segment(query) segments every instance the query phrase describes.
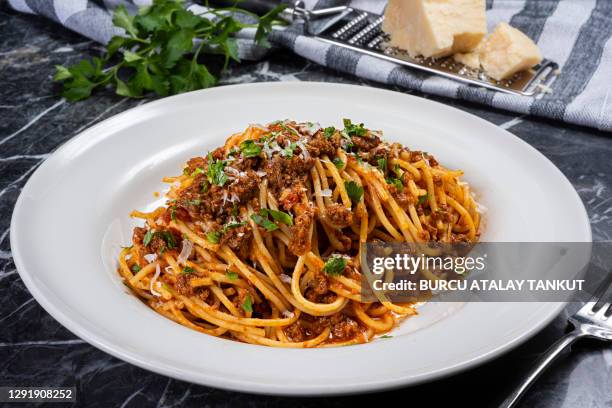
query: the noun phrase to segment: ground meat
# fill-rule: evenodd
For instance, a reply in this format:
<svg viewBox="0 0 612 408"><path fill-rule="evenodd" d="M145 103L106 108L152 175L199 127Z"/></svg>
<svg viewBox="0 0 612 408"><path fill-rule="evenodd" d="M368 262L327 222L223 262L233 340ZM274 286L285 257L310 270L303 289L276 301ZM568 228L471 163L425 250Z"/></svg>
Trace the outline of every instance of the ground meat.
<svg viewBox="0 0 612 408"><path fill-rule="evenodd" d="M163 231L156 231L153 236L148 246L152 253L157 253L160 257L167 249L174 249L178 246L182 239L171 231L164 231L164 233L169 233L173 237L166 239L159 233ZM174 246L168 244L173 241Z"/></svg>
<svg viewBox="0 0 612 408"><path fill-rule="evenodd" d="M370 135L372 136L352 136L351 139L354 145L354 149L361 152L368 152L380 145L381 141L378 136Z"/></svg>
<svg viewBox="0 0 612 408"><path fill-rule="evenodd" d="M231 184L230 189L230 193L235 194L238 198L241 203L247 201L258 193L258 187L260 180L259 176L252 170L248 170L245 175L238 178Z"/></svg>
<svg viewBox="0 0 612 408"><path fill-rule="evenodd" d="M318 157L322 155L334 156L337 148L334 144L331 139L327 139L324 135L320 130L307 144L306 146L311 156Z"/></svg>
<svg viewBox="0 0 612 408"><path fill-rule="evenodd" d="M319 295L321 295L326 294L329 290L329 283L327 277L322 273L319 273L315 274L314 279L312 283L312 287L315 293Z"/></svg>
<svg viewBox="0 0 612 408"><path fill-rule="evenodd" d="M434 167L439 166L439 162L431 155L427 155L428 157L430 166Z"/></svg>
<svg viewBox="0 0 612 408"><path fill-rule="evenodd" d="M451 214L448 210L448 207L444 205L439 205L439 207L436 211L432 211L431 215L432 219L436 220L441 220L445 222L450 222L452 221Z"/></svg>
<svg viewBox="0 0 612 408"><path fill-rule="evenodd" d="M405 186L400 192L395 185L387 185L389 191L394 198L398 204L402 209L407 210L410 204L416 204L417 201L415 199L408 191L408 190Z"/></svg>
<svg viewBox="0 0 612 408"><path fill-rule="evenodd" d="M300 342L304 341L305 336L304 329L300 321L296 321L296 322L285 328L284 332L290 341L295 342Z"/></svg>
<svg viewBox="0 0 612 408"><path fill-rule="evenodd" d="M205 169L207 166L207 162L206 158L202 157L195 157L190 159L187 163L188 173L191 174L198 168Z"/></svg>
<svg viewBox="0 0 612 408"><path fill-rule="evenodd" d="M179 294L186 296L192 296L194 293L194 288L190 285L191 276L187 274L181 274L177 279L174 287Z"/></svg>
<svg viewBox="0 0 612 408"><path fill-rule="evenodd" d="M351 340L361 332L359 324L354 320L347 316L344 316L341 320L333 324L331 331L332 337L334 340L343 341Z"/></svg>
<svg viewBox="0 0 612 408"><path fill-rule="evenodd" d="M252 157L250 158L245 158L231 162L230 165L240 171L244 171L256 169L260 166L259 165L260 159L257 157Z"/></svg>
<svg viewBox="0 0 612 408"><path fill-rule="evenodd" d="M143 243L144 236L146 235L147 229L145 228L139 227L135 227L133 232L132 241L134 245L142 245Z"/></svg>
<svg viewBox="0 0 612 408"><path fill-rule="evenodd" d="M389 152L389 146L388 146L384 144L380 144L380 145L374 148L369 152L369 156L370 158L369 163L375 166L379 166L377 160L380 158L388 158Z"/></svg>
<svg viewBox="0 0 612 408"><path fill-rule="evenodd" d="M283 188L292 186L294 183L299 182L304 183L307 176L314 165L315 161L312 157L305 158L295 155L290 158L284 158L277 155L273 159L268 161L265 169L270 188L277 191L282 190Z"/></svg>
<svg viewBox="0 0 612 408"><path fill-rule="evenodd" d="M353 220L353 215L350 209L342 204L334 203L327 207L326 211L326 215L329 221L335 226L339 228L343 228L347 227L351 225Z"/></svg>
<svg viewBox="0 0 612 408"><path fill-rule="evenodd" d="M164 222L169 223L173 220L177 219L188 223L192 219L188 211L185 208L173 206L168 208L167 208L163 215Z"/></svg>
<svg viewBox="0 0 612 408"><path fill-rule="evenodd" d="M229 228L223 235L220 241L220 244L229 246L241 259L246 259L249 254L249 252L253 235L251 228L247 225L234 228Z"/></svg>
<svg viewBox="0 0 612 408"><path fill-rule="evenodd" d="M298 203L303 190L303 185L298 183L291 188L286 188L280 192L280 203L283 209L289 212L297 202Z"/></svg>
<svg viewBox="0 0 612 408"><path fill-rule="evenodd" d="M314 210L305 204L299 203L294 206L296 214L294 221L294 224L291 228L290 234L289 249L293 254L299 256L304 254L310 250L310 231L314 217Z"/></svg>

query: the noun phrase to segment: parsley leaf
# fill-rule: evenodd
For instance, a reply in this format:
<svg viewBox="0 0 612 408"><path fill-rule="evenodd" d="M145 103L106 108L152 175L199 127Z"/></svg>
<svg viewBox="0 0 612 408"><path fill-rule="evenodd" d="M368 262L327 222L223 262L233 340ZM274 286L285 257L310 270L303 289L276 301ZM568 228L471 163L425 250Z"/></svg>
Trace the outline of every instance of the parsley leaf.
<svg viewBox="0 0 612 408"><path fill-rule="evenodd" d="M148 246L153 238L154 232L153 230L148 230L145 235L143 239L143 244L144 246Z"/></svg>
<svg viewBox="0 0 612 408"><path fill-rule="evenodd" d="M218 185L222 187L228 180L228 178L224 171L225 166L225 162L223 160L215 159L213 158L211 152L208 155L208 168L207 173L208 181L212 184Z"/></svg>
<svg viewBox="0 0 612 408"><path fill-rule="evenodd" d="M288 146L283 149L282 148L281 154L285 157L289 158L293 157L293 152L297 146L295 142L293 142L288 145Z"/></svg>
<svg viewBox="0 0 612 408"><path fill-rule="evenodd" d="M185 266L182 272L184 274L190 274L194 272L195 271L194 268L187 266Z"/></svg>
<svg viewBox="0 0 612 408"><path fill-rule="evenodd" d="M257 225L259 225L264 228L268 231L270 232L279 229L278 225L259 214L253 214L252 213L251 218Z"/></svg>
<svg viewBox="0 0 612 408"><path fill-rule="evenodd" d="M244 156L248 158L251 157L258 157L262 150L262 148L256 144L253 140L246 140L240 144L240 148Z"/></svg>
<svg viewBox="0 0 612 408"><path fill-rule="evenodd" d="M251 313L253 312L252 305L252 301L250 295L251 294L247 294L245 298L244 302L242 305L242 307L245 312L249 312Z"/></svg>
<svg viewBox="0 0 612 408"><path fill-rule="evenodd" d="M228 230L233 228L237 228L246 224L246 221L239 222L235 221L231 221L226 224L223 227L221 231L221 234L225 234L227 231Z"/></svg>
<svg viewBox="0 0 612 408"><path fill-rule="evenodd" d="M241 10L236 7L224 8L224 15L212 8L208 13L196 15L179 0L154 0L151 5L140 8L138 15L131 15L123 4L114 9L113 24L124 32L110 39L103 57L85 60L70 66L56 66L55 80L63 83L62 96L71 101L76 101L88 98L94 90L113 86L119 95L136 98L152 93L163 96L210 87L217 83L217 79L198 56L205 54L221 55L225 59L224 70L231 59L239 62L236 34L244 28L257 28L255 38L258 44L268 46L266 38L277 21L278 14L286 7L281 5L259 18L256 24L245 23L235 14Z"/></svg>
<svg viewBox="0 0 612 408"><path fill-rule="evenodd" d="M403 191L404 186L402 181L401 178L398 178L390 177L386 179L386 183L394 185L396 189L400 192Z"/></svg>
<svg viewBox="0 0 612 408"><path fill-rule="evenodd" d="M359 186L356 182L352 181L345 181L345 188L347 192L348 195L353 202L359 202L364 192L363 186Z"/></svg>
<svg viewBox="0 0 612 408"><path fill-rule="evenodd" d="M343 168L345 164L340 158L337 157L333 159L333 164L334 164L336 168L341 169Z"/></svg>
<svg viewBox="0 0 612 408"><path fill-rule="evenodd" d="M237 280L239 277L237 273L235 272L227 272L226 275L227 278L231 280Z"/></svg>
<svg viewBox="0 0 612 408"><path fill-rule="evenodd" d="M324 265L323 270L326 273L331 276L337 276L341 275L344 271L347 265L347 260L343 257L334 255L327 260Z"/></svg>
<svg viewBox="0 0 612 408"><path fill-rule="evenodd" d="M139 272L142 268L138 264L134 264L131 268L131 270L135 273Z"/></svg>
<svg viewBox="0 0 612 408"><path fill-rule="evenodd" d="M349 136L366 136L367 134L367 129L364 128L364 124L363 123L356 125L358 124L353 124L350 119L343 119L344 129L345 133Z"/></svg>
<svg viewBox="0 0 612 408"><path fill-rule="evenodd" d="M324 137L328 139L332 137L336 131L335 127L331 126L324 129Z"/></svg>
<svg viewBox="0 0 612 408"><path fill-rule="evenodd" d="M219 243L221 235L220 232L216 231L211 231L207 233L206 232L206 237L209 242L215 244Z"/></svg>
<svg viewBox="0 0 612 408"><path fill-rule="evenodd" d="M380 170L381 170L383 174L385 174L387 170L387 160L385 157L381 157L377 159L377 165Z"/></svg>
<svg viewBox="0 0 612 408"><path fill-rule="evenodd" d="M276 221L278 221L290 226L293 225L293 217L291 214L281 211L274 210L265 208L260 209L260 215L265 216L269 215Z"/></svg>
<svg viewBox="0 0 612 408"><path fill-rule="evenodd" d="M427 202L429 198L429 194L424 194L426 195L419 196L418 200L418 204L422 205L423 204Z"/></svg>

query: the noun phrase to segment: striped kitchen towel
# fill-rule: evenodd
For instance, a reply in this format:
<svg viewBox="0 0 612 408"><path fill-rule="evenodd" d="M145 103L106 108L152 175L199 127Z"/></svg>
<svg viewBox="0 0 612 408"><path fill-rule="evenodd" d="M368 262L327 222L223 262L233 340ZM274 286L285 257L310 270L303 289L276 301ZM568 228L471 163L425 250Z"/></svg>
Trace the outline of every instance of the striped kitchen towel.
<svg viewBox="0 0 612 408"><path fill-rule="evenodd" d="M322 65L367 79L447 97L463 99L523 114L535 115L587 126L612 132L612 0L487 0L488 25L490 32L500 21L506 21L524 32L537 42L546 57L559 63L562 73L553 85L553 92L538 99L504 94L462 84L440 77L416 71L319 41L303 35L298 25L274 32L271 39L275 44L290 48L297 54ZM110 11L119 4L125 4L135 11L138 6L148 4L152 0L8 0L16 10L48 17L71 29L102 43L118 32L112 25ZM383 13L386 0L306 0L307 7L322 7L348 3L352 6L376 13ZM252 43L253 30L246 30L239 37L240 56L245 59L262 58L266 51Z"/></svg>

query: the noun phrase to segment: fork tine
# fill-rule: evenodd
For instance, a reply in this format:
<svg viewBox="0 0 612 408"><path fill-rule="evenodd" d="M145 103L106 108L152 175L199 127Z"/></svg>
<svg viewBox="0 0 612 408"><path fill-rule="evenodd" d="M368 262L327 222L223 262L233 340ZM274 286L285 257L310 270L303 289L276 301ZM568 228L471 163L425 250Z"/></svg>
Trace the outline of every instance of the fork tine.
<svg viewBox="0 0 612 408"><path fill-rule="evenodd" d="M602 282L595 291L593 295L589 301L579 310L579 313L587 313L591 315L595 313L593 309L598 302L605 293L612 282L612 273L608 273ZM602 308L597 310L606 310L607 308Z"/></svg>

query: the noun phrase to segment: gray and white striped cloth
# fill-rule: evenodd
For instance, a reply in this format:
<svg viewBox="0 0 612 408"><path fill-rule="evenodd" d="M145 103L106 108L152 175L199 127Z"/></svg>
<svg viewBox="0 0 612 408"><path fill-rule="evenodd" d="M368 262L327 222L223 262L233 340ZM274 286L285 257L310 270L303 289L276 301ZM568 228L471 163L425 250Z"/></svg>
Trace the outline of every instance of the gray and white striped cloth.
<svg viewBox="0 0 612 408"><path fill-rule="evenodd" d="M524 32L537 42L546 57L559 63L562 73L553 86L553 92L539 99L505 94L461 84L450 80L416 71L319 41L302 34L299 25L274 32L271 39L275 44L289 48L299 55L324 66L371 80L447 97L463 99L523 114L536 115L612 132L612 0L487 0L487 14L489 30L503 20ZM44 16L103 44L117 32L112 24L110 11L119 4L125 4L135 11L137 6L149 4L152 0L8 0L13 8L20 11ZM247 30L239 36L240 56L246 59L262 58L266 51L252 43L253 30ZM383 12L387 0L350 0L350 6L377 13ZM321 7L348 3L340 0L306 0L307 7Z"/></svg>

